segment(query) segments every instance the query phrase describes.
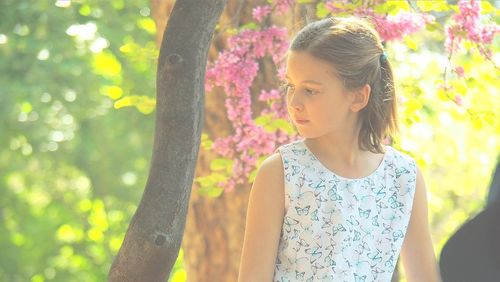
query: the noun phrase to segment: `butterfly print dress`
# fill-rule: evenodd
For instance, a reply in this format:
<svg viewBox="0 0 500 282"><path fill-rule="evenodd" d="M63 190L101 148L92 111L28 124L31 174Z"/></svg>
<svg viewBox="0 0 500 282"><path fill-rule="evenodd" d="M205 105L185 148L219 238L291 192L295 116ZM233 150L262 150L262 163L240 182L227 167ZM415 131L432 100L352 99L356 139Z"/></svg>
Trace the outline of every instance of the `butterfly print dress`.
<svg viewBox="0 0 500 282"><path fill-rule="evenodd" d="M386 151L379 167L367 177L354 179L345 178L336 174L324 166L308 148L302 139L281 146L276 150L280 153L284 166L285 188L285 212L274 272L274 281L349 281L357 282L380 281L389 282L395 269L396 264L407 229L411 213L416 183L416 163L411 157L389 146L385 146Z"/></svg>

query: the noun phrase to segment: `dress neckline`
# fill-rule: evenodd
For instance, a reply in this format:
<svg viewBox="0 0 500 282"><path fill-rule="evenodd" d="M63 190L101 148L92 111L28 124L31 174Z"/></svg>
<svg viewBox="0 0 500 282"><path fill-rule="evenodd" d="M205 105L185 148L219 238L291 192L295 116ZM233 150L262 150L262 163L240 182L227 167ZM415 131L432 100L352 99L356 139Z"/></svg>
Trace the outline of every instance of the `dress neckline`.
<svg viewBox="0 0 500 282"><path fill-rule="evenodd" d="M391 150L391 146L384 145L385 151L384 155L381 162L380 163L377 168L368 175L363 177L357 178L351 178L342 176L326 167L307 146L304 141L305 139L297 141L315 161L319 164L320 168L333 175L337 178L341 180L350 181L360 181L373 177L379 173L379 171L383 170L384 169L386 160L388 155Z"/></svg>

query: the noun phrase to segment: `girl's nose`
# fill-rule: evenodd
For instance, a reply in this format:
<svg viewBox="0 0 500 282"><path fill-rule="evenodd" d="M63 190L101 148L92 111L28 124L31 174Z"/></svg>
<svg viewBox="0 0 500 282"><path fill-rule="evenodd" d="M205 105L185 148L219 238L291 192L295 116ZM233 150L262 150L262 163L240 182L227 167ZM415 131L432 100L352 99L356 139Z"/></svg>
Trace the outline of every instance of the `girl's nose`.
<svg viewBox="0 0 500 282"><path fill-rule="evenodd" d="M302 111L304 108L304 106L302 102L296 93L295 93L289 96L289 107L292 108L297 111Z"/></svg>

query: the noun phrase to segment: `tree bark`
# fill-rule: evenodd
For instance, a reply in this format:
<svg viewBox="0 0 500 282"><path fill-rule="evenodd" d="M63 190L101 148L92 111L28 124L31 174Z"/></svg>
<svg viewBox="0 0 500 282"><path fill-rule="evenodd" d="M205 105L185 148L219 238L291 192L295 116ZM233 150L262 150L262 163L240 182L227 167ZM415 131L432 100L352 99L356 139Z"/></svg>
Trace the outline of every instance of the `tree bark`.
<svg viewBox="0 0 500 282"><path fill-rule="evenodd" d="M162 41L157 69L156 124L151 165L145 190L138 208L131 221L123 243L111 267L108 277L109 281L166 281L178 255L184 231L188 205L199 148L204 116L204 80L208 51L214 30L227 0L200 1L194 0L177 0L170 16Z"/></svg>

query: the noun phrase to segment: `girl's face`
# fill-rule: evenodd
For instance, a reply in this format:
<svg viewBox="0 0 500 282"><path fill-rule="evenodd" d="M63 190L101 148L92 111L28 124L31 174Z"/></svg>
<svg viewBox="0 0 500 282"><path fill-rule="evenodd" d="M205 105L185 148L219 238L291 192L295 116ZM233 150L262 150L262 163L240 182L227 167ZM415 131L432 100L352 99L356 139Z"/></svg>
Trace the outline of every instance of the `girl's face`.
<svg viewBox="0 0 500 282"><path fill-rule="evenodd" d="M287 81L286 88L286 96L287 108L290 119L296 127L300 135L306 138L317 138L332 133L340 133L350 129L355 125L356 113L350 110L353 102L353 95L344 89L342 81L335 71L334 67L329 63L316 58L306 52L300 51L291 51L288 55L287 60L286 77Z"/></svg>

